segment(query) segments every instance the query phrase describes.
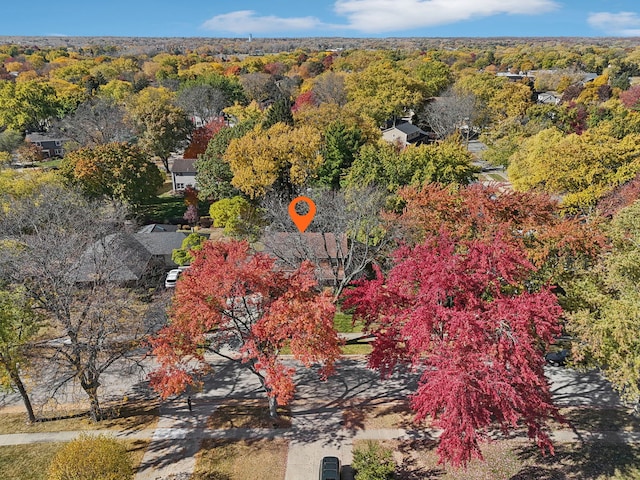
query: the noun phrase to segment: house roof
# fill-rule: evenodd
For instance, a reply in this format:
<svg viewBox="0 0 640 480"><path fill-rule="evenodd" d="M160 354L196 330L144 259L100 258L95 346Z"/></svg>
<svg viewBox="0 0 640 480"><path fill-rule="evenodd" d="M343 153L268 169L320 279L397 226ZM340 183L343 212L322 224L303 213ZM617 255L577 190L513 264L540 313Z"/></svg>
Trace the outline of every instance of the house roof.
<svg viewBox="0 0 640 480"><path fill-rule="evenodd" d="M324 260L341 258L347 253L347 240L346 235L338 235L338 242L334 233L309 232L301 233L276 232L274 233L269 233L262 237L261 241L265 246L265 253L272 254L279 258L293 256L300 259L307 258L310 260Z"/></svg>
<svg viewBox="0 0 640 480"><path fill-rule="evenodd" d="M163 224L150 224L146 225L139 230L138 233L147 233L168 232L177 232L177 225Z"/></svg>
<svg viewBox="0 0 640 480"><path fill-rule="evenodd" d="M76 282L88 282L100 278L104 280L119 282L135 281L140 279L152 257L151 253L131 235L120 233L108 235L102 239L98 240L81 255L75 270L72 274Z"/></svg>
<svg viewBox="0 0 640 480"><path fill-rule="evenodd" d="M395 128L408 135L415 133L427 134L415 125L407 122L403 122L405 123L399 123L395 125Z"/></svg>
<svg viewBox="0 0 640 480"><path fill-rule="evenodd" d="M182 245L182 241L186 238L186 234L182 232L155 232L151 233L136 233L131 236L138 242L152 255L171 255L174 249L179 249Z"/></svg>
<svg viewBox="0 0 640 480"><path fill-rule="evenodd" d="M30 133L25 136L25 140L32 143L39 142L48 142L59 141L61 142L69 140L67 138L55 136L50 136L45 133L39 132Z"/></svg>
<svg viewBox="0 0 640 480"><path fill-rule="evenodd" d="M196 159L187 159L179 158L174 160L171 171L175 173L197 173L195 165Z"/></svg>
<svg viewBox="0 0 640 480"><path fill-rule="evenodd" d="M276 258L279 266L285 270L293 269L298 266L301 261L306 259L316 264L315 275L320 282L335 281L334 268L338 268L337 275L339 279L344 278L344 271L336 260L346 257L348 249L347 235L341 234L337 236L333 233L308 232L300 233L275 232L264 235L261 240L265 247L264 252Z"/></svg>

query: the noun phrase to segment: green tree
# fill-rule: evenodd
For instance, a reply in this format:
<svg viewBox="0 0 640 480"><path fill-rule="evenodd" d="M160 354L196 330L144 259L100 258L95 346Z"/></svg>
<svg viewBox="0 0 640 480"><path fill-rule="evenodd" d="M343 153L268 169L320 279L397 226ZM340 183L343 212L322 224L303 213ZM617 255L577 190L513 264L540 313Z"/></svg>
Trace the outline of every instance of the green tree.
<svg viewBox="0 0 640 480"><path fill-rule="evenodd" d="M163 89L144 89L128 108L130 114L137 128L140 146L151 155L160 158L167 172L169 172L168 158L172 152L179 148L184 147L188 144L188 139L193 129L193 124L183 109L173 105L171 94Z"/></svg>
<svg viewBox="0 0 640 480"><path fill-rule="evenodd" d="M18 132L10 129L0 132L0 151L10 153L17 149L21 145L23 141L23 136Z"/></svg>
<svg viewBox="0 0 640 480"><path fill-rule="evenodd" d="M226 99L232 103L246 103L246 98L241 84L237 77L233 76L229 76L213 73L207 73L185 81L180 88L181 90L203 85L210 86L223 92Z"/></svg>
<svg viewBox="0 0 640 480"><path fill-rule="evenodd" d="M238 139L242 137L255 127L257 121L249 120L230 128L223 128L212 137L204 154L200 155L196 163L196 179L200 194L198 195L203 199L209 199L214 201L235 196L241 193L231 183L233 176L229 163L225 161L223 157L230 142L234 139Z"/></svg>
<svg viewBox="0 0 640 480"><path fill-rule="evenodd" d="M356 126L348 126L343 122L339 120L332 123L325 129L323 151L324 162L319 169L317 183L335 190L339 189L341 181L351 166L357 152L364 142L361 130Z"/></svg>
<svg viewBox="0 0 640 480"><path fill-rule="evenodd" d="M192 251L198 251L202 249L202 244L206 241L206 237L203 236L196 233L192 233L186 237L183 241L180 249L174 249L172 253L172 260L179 266L190 264L193 259Z"/></svg>
<svg viewBox="0 0 640 480"><path fill-rule="evenodd" d="M27 361L24 350L28 343L37 333L41 325L40 317L33 308L31 303L19 290L14 292L0 290L0 387L18 390L26 409L29 421L33 424L36 420L28 392L21 378L21 369Z"/></svg>
<svg viewBox="0 0 640 480"><path fill-rule="evenodd" d="M450 67L445 63L438 61L427 61L420 64L415 70L415 75L424 83L426 96L432 96L440 94L443 91L453 82L453 76Z"/></svg>
<svg viewBox="0 0 640 480"><path fill-rule="evenodd" d="M139 147L125 143L109 143L89 148L83 148L67 154L60 165L60 172L72 183L80 186L86 195L95 196L105 195L110 198L120 200L135 206L142 204L154 197L164 181L164 177L156 165L148 160L147 156Z"/></svg>
<svg viewBox="0 0 640 480"><path fill-rule="evenodd" d="M231 198L225 198L213 203L210 207L210 215L214 221L214 226L219 228L222 227L227 235L239 238L254 240L257 238L261 223L260 213L252 204L243 197L239 196Z"/></svg>
<svg viewBox="0 0 640 480"><path fill-rule="evenodd" d="M471 164L471 157L467 150L459 144L451 141L442 142L437 144L410 146L399 152L395 146L381 140L377 145L366 145L362 147L345 180L345 185L354 187L373 184L384 186L391 192L404 185L422 185L426 183L436 182L446 184L454 183L465 185L470 183L474 179L478 169Z"/></svg>
<svg viewBox="0 0 640 480"><path fill-rule="evenodd" d="M267 129L279 122L283 123L290 126L294 126L294 119L291 110L291 103L289 99L285 98L280 98L267 110L265 118L262 124L262 128Z"/></svg>
<svg viewBox="0 0 640 480"><path fill-rule="evenodd" d="M352 467L355 472L355 480L389 480L394 478L395 466L391 449L383 447L377 442L368 440L365 444L354 449Z"/></svg>

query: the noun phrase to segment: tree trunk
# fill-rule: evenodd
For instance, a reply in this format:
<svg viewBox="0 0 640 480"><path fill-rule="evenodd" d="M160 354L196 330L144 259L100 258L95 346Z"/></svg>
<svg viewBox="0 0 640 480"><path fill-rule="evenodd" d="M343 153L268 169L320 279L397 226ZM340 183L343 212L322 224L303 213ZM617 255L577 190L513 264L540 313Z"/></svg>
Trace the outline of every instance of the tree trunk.
<svg viewBox="0 0 640 480"><path fill-rule="evenodd" d="M276 398L272 396L268 396L269 408L269 414L272 419L278 419L279 417L277 410L278 405L277 402Z"/></svg>
<svg viewBox="0 0 640 480"><path fill-rule="evenodd" d="M97 392L98 386L84 387L83 388L89 397L90 403L90 417L92 421L96 422L100 422L103 418L103 413L101 409Z"/></svg>
<svg viewBox="0 0 640 480"><path fill-rule="evenodd" d="M166 173L172 173L170 172L169 163L169 159L167 158L162 158L161 160L164 167L166 171Z"/></svg>
<svg viewBox="0 0 640 480"><path fill-rule="evenodd" d="M27 411L28 419L29 423L34 423L36 420L31 402L27 391L26 390L17 370L11 369L10 374L11 379L17 388L22 398L24 404Z"/></svg>

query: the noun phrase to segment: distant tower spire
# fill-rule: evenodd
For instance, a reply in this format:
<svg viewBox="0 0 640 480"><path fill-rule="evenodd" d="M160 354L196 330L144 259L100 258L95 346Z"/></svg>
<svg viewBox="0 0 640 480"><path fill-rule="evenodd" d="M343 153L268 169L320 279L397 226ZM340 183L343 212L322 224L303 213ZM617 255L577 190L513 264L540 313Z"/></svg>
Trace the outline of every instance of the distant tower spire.
<svg viewBox="0 0 640 480"><path fill-rule="evenodd" d="M248 37L248 42L252 42L252 34L250 33Z"/></svg>

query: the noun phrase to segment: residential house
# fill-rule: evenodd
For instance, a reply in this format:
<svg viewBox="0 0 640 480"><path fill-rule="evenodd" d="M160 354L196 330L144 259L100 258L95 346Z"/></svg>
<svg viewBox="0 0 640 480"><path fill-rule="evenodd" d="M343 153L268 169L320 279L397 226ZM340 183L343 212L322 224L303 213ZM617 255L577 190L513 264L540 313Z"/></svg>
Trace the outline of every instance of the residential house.
<svg viewBox="0 0 640 480"><path fill-rule="evenodd" d="M174 249L181 249L183 240L188 236L183 232L153 232L149 233L143 232L139 232L132 235L134 239L138 241L153 257L162 261L165 268L172 268L177 266L171 257Z"/></svg>
<svg viewBox="0 0 640 480"><path fill-rule="evenodd" d="M560 102L562 97L559 93L551 91L546 92L542 92L537 94L537 103L539 104L558 105Z"/></svg>
<svg viewBox="0 0 640 480"><path fill-rule="evenodd" d="M69 139L62 137L54 136L50 136L44 133L30 133L25 136L25 141L29 142L41 148L42 152L44 158L63 157L64 155L64 143Z"/></svg>
<svg viewBox="0 0 640 480"><path fill-rule="evenodd" d="M129 284L138 284L149 279L152 281L169 269L177 266L171 258L174 249L179 249L187 235L182 232L141 232L132 234L126 233L117 233L108 235L98 240L82 254L73 272L69 272L77 283L91 282L96 280Z"/></svg>
<svg viewBox="0 0 640 480"><path fill-rule="evenodd" d="M337 236L333 233L308 232L300 233L278 232L274 233L267 233L260 241L264 246L264 252L276 258L279 266L284 269L295 269L306 259L317 265L316 276L320 285L331 285L338 283L344 279L344 266L348 253L348 242L345 234Z"/></svg>
<svg viewBox="0 0 640 480"><path fill-rule="evenodd" d="M429 139L428 133L411 123L406 121L394 122L391 126L382 130L382 136L387 142L400 144L403 148L409 145L418 145L425 142Z"/></svg>
<svg viewBox="0 0 640 480"><path fill-rule="evenodd" d="M188 159L178 158L175 159L171 168L172 182L172 187L174 191L184 191L189 186L196 188L196 175L197 171L195 165L195 159Z"/></svg>

